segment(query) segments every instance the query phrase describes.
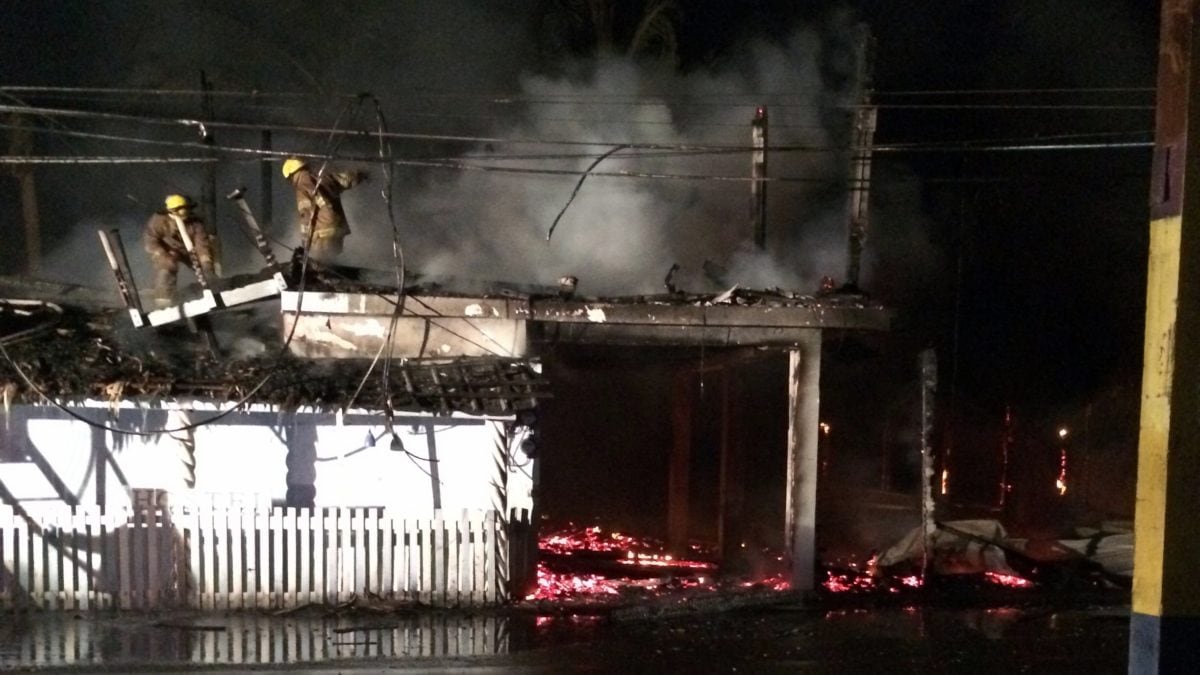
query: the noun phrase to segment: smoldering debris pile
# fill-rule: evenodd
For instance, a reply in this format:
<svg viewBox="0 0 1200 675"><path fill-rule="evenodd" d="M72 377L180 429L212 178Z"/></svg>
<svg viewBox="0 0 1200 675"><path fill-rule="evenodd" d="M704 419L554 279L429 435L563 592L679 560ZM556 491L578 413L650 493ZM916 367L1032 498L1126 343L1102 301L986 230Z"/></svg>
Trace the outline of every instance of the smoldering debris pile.
<svg viewBox="0 0 1200 675"><path fill-rule="evenodd" d="M782 567L766 577L755 580L723 577L713 549L693 542L684 556L669 555L663 542L650 537L642 537L594 526L583 527L570 525L545 534L540 539L537 587L525 600L544 610L559 609L601 611L630 611L634 607L645 609L650 605L698 607L697 603L734 606L749 594L782 592L790 587Z"/></svg>
<svg viewBox="0 0 1200 675"><path fill-rule="evenodd" d="M930 532L915 528L886 549L863 560L826 561L821 590L832 595L857 595L913 597L917 594L948 592L960 597L973 596L980 599L1006 591L1024 592L1049 591L1056 593L1125 592L1129 588L1132 569L1132 535L1128 532L1091 530L1079 538L1039 541L1009 537L1001 522L986 519L937 522Z"/></svg>

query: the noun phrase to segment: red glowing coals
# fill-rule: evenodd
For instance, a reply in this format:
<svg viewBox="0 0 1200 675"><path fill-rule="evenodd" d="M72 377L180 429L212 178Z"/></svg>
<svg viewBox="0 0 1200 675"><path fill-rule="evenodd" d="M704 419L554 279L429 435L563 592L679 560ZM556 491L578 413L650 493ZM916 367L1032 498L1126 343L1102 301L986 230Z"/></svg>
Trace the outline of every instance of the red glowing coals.
<svg viewBox="0 0 1200 675"><path fill-rule="evenodd" d="M544 564L538 563L537 591L526 596L526 600L553 600L582 595L619 595L619 585L616 581L594 574L559 573L551 571Z"/></svg>
<svg viewBox="0 0 1200 675"><path fill-rule="evenodd" d="M826 571L826 580L822 583L822 587L831 592L838 593L857 591L873 591L878 589L875 579L868 575L856 573L846 573L838 574L831 571Z"/></svg>
<svg viewBox="0 0 1200 675"><path fill-rule="evenodd" d="M625 557L617 561L622 564L650 567L665 567L691 569L714 570L717 566L713 563L693 560L675 559L671 555L648 554L642 554L629 551Z"/></svg>
<svg viewBox="0 0 1200 675"><path fill-rule="evenodd" d="M998 585L1016 588L1030 588L1034 586L1032 581L1016 575L990 571L985 573L985 578L989 581Z"/></svg>
<svg viewBox="0 0 1200 675"><path fill-rule="evenodd" d="M664 543L654 538L632 536L594 526L563 529L542 536L539 542L540 560L536 590L527 596L527 600L581 602L585 604L610 603L618 596L626 600L649 595L660 596L677 592L716 591L732 588L765 588L785 590L790 587L782 574L751 582L736 579L724 584L716 578L719 565L711 561L715 553L699 543L688 546L688 557L679 557L666 553Z"/></svg>
<svg viewBox="0 0 1200 675"><path fill-rule="evenodd" d="M577 551L607 552L611 551L632 552L661 548L653 539L639 539L616 532L604 533L600 527L594 526L576 530L564 530L544 536L539 540L539 551L568 556Z"/></svg>
<svg viewBox="0 0 1200 675"><path fill-rule="evenodd" d="M898 593L905 589L919 589L925 587L925 580L919 575L893 576L874 576L853 570L840 573L826 570L826 578L822 585L825 590L834 593ZM1029 580L1014 574L990 571L982 575L983 580L992 584L1013 588L1031 588L1035 585Z"/></svg>

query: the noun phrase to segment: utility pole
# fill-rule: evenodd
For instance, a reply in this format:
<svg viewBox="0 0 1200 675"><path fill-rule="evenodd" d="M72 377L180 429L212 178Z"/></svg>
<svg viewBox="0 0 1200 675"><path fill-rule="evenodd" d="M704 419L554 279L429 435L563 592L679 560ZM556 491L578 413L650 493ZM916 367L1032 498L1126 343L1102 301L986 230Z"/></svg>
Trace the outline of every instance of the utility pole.
<svg viewBox="0 0 1200 675"><path fill-rule="evenodd" d="M767 184L767 157L766 152L768 131L767 126L767 111L765 106L758 106L752 122L751 139L752 148L751 161L751 222L756 250L765 250L766 242Z"/></svg>
<svg viewBox="0 0 1200 675"><path fill-rule="evenodd" d="M201 198L210 239L214 244L212 254L220 277L221 249L221 240L217 229L216 161L205 162ZM202 99L201 98L202 118L203 122L212 122L214 118L211 82L207 78L205 71L200 71ZM216 143L211 130L208 125L201 123L200 134L202 145L212 146ZM216 158L215 150L207 149L205 155L210 158Z"/></svg>
<svg viewBox="0 0 1200 675"><path fill-rule="evenodd" d="M1128 670L1129 674L1194 672L1196 660L1195 645L1200 643L1200 514L1200 389L1195 388L1195 374L1200 366L1200 188L1200 176L1195 176L1200 152L1200 130L1191 129L1200 110L1200 35L1200 0L1166 0L1162 2L1157 89L1155 150L1151 169L1150 232L1135 519L1134 570Z"/></svg>
<svg viewBox="0 0 1200 675"><path fill-rule="evenodd" d="M40 220L32 165L13 164L10 168L11 175L19 182L22 217L24 225L25 273L35 274L40 267L41 257ZM26 118L20 115L14 114L9 116L10 130L9 155L14 156L29 156L33 154L33 134Z"/></svg>
<svg viewBox="0 0 1200 675"><path fill-rule="evenodd" d="M272 179L274 164L269 160L270 155L264 153L260 165L260 193L262 220L263 226L270 229L273 219ZM272 135L270 130L262 130L260 148L268 153L272 148Z"/></svg>
<svg viewBox="0 0 1200 675"><path fill-rule="evenodd" d="M920 404L921 482L921 513L923 538L922 579L928 576L933 534L936 530L935 509L932 487L934 475L933 450L933 427L935 411L937 380L937 363L935 350L930 348L921 352L919 362L921 391Z"/></svg>
<svg viewBox="0 0 1200 675"><path fill-rule="evenodd" d="M848 207L848 254L845 286L851 290L859 288L862 253L868 230L868 208L873 140L876 127L877 110L871 103L871 66L870 62L871 44L869 30L864 26L859 29L858 65L856 78L859 102L854 119Z"/></svg>

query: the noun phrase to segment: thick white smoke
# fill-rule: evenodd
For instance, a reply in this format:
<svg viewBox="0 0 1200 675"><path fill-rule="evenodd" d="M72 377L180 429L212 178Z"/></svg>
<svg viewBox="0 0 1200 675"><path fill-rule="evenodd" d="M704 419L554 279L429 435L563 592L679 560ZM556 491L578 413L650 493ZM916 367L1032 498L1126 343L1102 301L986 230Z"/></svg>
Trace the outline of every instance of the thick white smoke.
<svg viewBox="0 0 1200 675"><path fill-rule="evenodd" d="M846 260L846 182L854 68L831 57L853 42L849 29L797 29L786 42L752 42L725 56L718 65L681 74L672 66L605 55L547 69L538 66L519 8L477 8L470 3L367 3L353 10L215 4L203 7L168 1L92 10L106 30L86 39L122 73L118 82L107 67L87 76L96 85L195 89L202 69L219 90L260 88L266 91L370 92L379 97L391 131L572 142L565 144L407 142L395 144L399 158L445 157L476 166L578 172L618 145L654 143L670 147L721 146L735 151L621 149L595 167L598 173L629 172L633 177L588 176L548 242L547 231L575 188L579 176L398 167L393 202L410 270L434 275L551 285L562 275L578 276L583 294L657 293L673 263L681 266L675 285L684 290L712 290L719 285L703 271L707 260L724 270L724 283L814 291L826 274L842 281ZM40 171L44 191L90 193L49 207L55 222L77 222L84 235L50 238L62 243L47 259L45 275L104 284L98 249L79 243L98 264L80 266L76 243L93 241L95 222L120 224L133 257L138 258L138 228L167 192L200 192L199 167L134 165L92 169L84 181L81 168ZM361 164L375 180L345 195L353 230L343 262L378 268L391 266L391 234L380 192L383 175L378 165ZM770 152L766 251L753 248L749 182L717 179L750 176L750 123L757 104L768 106ZM265 98L250 105L216 99L217 118L322 126L333 124L343 104L333 98L309 107L271 108L303 102ZM224 236L227 271L250 271L257 263L228 203L218 198L217 224ZM274 218L267 229L287 245L297 244L290 191L273 169ZM230 159L219 168L217 195L246 184L252 206L259 206L257 163ZM329 152L327 136L275 134L275 150ZM195 130L113 126L108 131L179 141L196 141ZM80 154L151 153L158 149L74 141ZM256 147L254 133L217 131L218 143ZM359 157L374 154L372 142L346 142L337 151ZM374 113L366 105L351 123L360 130L375 129ZM193 116L198 99L182 97L165 102ZM296 26L288 39L266 26Z"/></svg>
<svg viewBox="0 0 1200 675"><path fill-rule="evenodd" d="M580 278L583 293L660 293L667 269L678 262L680 287L707 288L701 269L708 259L727 269L729 281L755 287L778 286L815 289L821 275L838 273L844 264L844 154L830 151L835 142L824 121L834 98L823 88L818 71L819 41L814 33L801 31L785 46L754 44L733 69L682 76L617 57L602 58L561 77L528 75L520 80L521 113L493 131L506 139L569 140L597 145L495 145L473 149L464 160L480 166L582 171L599 155L625 143L653 143L673 147L716 146L741 149L708 152L634 149L619 150L596 166L596 173L627 172L635 177L589 176L547 242L547 232L572 193L579 177L462 171L412 191L397 185L404 208L404 240L417 267L431 273L547 284L568 273ZM751 245L750 183L717 179L750 176L750 123L758 99L780 100L780 106L768 105L771 145L806 148L769 153L769 175L794 181L769 184L768 252L756 252ZM357 236L349 244L350 254L377 266L382 263L377 235ZM381 211L360 199L352 204L352 215L361 223L378 224ZM647 176L695 176L689 179Z"/></svg>

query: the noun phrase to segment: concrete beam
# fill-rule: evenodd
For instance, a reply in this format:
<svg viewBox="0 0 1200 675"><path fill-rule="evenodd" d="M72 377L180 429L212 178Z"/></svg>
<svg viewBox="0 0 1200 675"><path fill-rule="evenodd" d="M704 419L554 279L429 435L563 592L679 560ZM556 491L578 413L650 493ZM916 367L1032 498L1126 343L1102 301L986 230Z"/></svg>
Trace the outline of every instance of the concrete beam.
<svg viewBox="0 0 1200 675"><path fill-rule="evenodd" d="M820 408L821 332L812 330L806 342L799 348L790 351L788 388L789 402L789 414L785 523L785 547L792 558L792 590L803 591L814 589L816 582L816 544L815 533L817 502L817 481L819 469L818 453Z"/></svg>
<svg viewBox="0 0 1200 675"><path fill-rule="evenodd" d="M880 307L852 306L832 303L804 305L772 306L767 303L755 305L703 305L638 302L625 303L552 300L531 300L528 319L539 322L572 323L599 325L640 325L715 328L735 327L782 328L848 328L868 330L888 330L892 312Z"/></svg>
<svg viewBox="0 0 1200 675"><path fill-rule="evenodd" d="M761 347L794 348L803 345L811 333L819 332L820 328L804 327L708 326L688 325L656 325L535 322L532 326L530 338L534 343L589 344L637 346L726 347Z"/></svg>

